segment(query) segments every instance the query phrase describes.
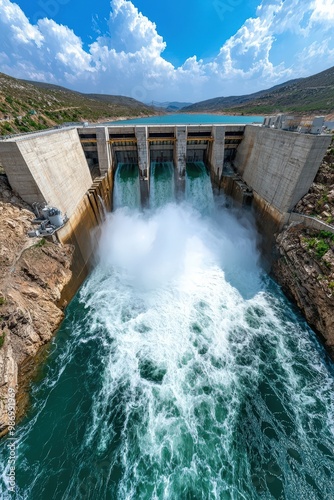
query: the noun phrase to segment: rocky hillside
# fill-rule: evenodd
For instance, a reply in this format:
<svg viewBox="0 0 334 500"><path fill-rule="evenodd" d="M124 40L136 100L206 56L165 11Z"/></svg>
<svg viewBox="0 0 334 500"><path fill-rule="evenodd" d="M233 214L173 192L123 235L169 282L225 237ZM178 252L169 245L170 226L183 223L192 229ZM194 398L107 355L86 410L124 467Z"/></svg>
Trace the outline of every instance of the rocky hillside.
<svg viewBox="0 0 334 500"><path fill-rule="evenodd" d="M36 364L35 356L50 339L63 318L63 310L57 305L60 299L62 290L71 278L72 247L68 246L63 247L57 244L43 240L30 239L27 234L34 216L27 205L12 192L4 175L0 175L0 436L7 432L8 416L6 404L10 388L15 390L17 407L16 416L18 420L22 415L27 404L26 388Z"/></svg>
<svg viewBox="0 0 334 500"><path fill-rule="evenodd" d="M207 111L216 112L222 112L226 111L241 114L274 114L287 112L305 114L323 114L327 115L334 112L334 67L312 76L289 81L266 90L252 94L240 96L220 97L200 102L182 109L183 112L203 112Z"/></svg>
<svg viewBox="0 0 334 500"><path fill-rule="evenodd" d="M158 114L155 109L131 98L122 96L90 95L72 91L63 87L37 82L31 82L16 79L0 73L0 135L6 135L14 133L25 132L44 129L67 122L87 121L92 122L115 119L119 117L133 117Z"/></svg>
<svg viewBox="0 0 334 500"><path fill-rule="evenodd" d="M334 359L334 234L327 230L319 231L307 229L300 224L287 227L277 238L277 248L279 256L273 267L273 274L287 295L291 297L303 313L309 324L321 334L332 358ZM334 226L334 140L308 193L298 204L295 211L316 217L326 223Z"/></svg>
<svg viewBox="0 0 334 500"><path fill-rule="evenodd" d="M329 224L334 224L334 136L332 142L332 143L328 150L313 184L310 189L308 194L302 198L295 208L295 211L307 215L313 216Z"/></svg>

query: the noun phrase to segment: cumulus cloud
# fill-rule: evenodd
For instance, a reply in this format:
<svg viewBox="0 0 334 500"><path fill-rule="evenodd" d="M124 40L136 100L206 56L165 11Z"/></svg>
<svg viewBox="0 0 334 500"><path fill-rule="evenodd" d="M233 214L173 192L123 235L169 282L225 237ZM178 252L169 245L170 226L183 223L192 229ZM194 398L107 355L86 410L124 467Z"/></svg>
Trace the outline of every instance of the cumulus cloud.
<svg viewBox="0 0 334 500"><path fill-rule="evenodd" d="M313 4L313 10L311 20L315 22L320 22L326 24L332 24L334 20L334 0L315 0Z"/></svg>
<svg viewBox="0 0 334 500"><path fill-rule="evenodd" d="M262 0L255 17L247 20L233 36L229 38L210 61L204 61L194 56L186 60L180 67L176 67L164 58L165 42L158 32L156 25L138 11L133 2L126 0L112 0L107 35L98 35L88 49L84 49L82 41L69 27L60 25L51 19L41 19L35 24L29 21L19 6L9 0L0 0L0 70L13 76L56 83L82 91L129 95L143 101L175 99L195 101L215 96L248 93L271 86L288 79L308 75L334 65L334 38L332 31L334 16L334 0Z"/></svg>

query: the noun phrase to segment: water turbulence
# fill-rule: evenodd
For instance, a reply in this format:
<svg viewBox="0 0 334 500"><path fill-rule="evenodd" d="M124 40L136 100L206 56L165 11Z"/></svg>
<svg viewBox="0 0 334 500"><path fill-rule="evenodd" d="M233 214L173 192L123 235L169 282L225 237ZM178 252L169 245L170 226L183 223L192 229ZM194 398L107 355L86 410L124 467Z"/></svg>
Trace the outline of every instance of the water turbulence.
<svg viewBox="0 0 334 500"><path fill-rule="evenodd" d="M333 492L333 438L334 388L333 369L310 329L293 310L274 283L262 272L257 263L256 236L251 221L226 212L204 216L187 203L178 205L171 203L155 211L119 210L109 215L103 227L99 253L100 262L68 308L65 321L55 340L42 380L33 386L33 409L18 430L17 469L18 498L91 499L292 499L330 499ZM6 442L2 442L1 459L6 464Z"/></svg>
<svg viewBox="0 0 334 500"><path fill-rule="evenodd" d="M115 209L123 207L136 208L140 207L140 192L139 169L137 164L127 163L118 163L116 171L114 185L114 196L113 203Z"/></svg>
<svg viewBox="0 0 334 500"><path fill-rule="evenodd" d="M207 214L212 213L214 205L211 180L204 162L197 161L195 162L190 162L186 164L186 178L185 199L196 207L201 213L205 213Z"/></svg>
<svg viewBox="0 0 334 500"><path fill-rule="evenodd" d="M150 189L150 208L157 208L175 200L174 171L173 162L169 161L169 162L151 162Z"/></svg>

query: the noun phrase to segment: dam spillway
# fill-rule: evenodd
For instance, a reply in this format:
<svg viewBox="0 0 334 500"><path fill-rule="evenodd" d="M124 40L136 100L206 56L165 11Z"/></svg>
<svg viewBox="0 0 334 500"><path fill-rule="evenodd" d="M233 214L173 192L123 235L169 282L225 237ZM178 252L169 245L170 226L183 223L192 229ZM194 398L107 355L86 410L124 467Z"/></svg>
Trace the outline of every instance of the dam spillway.
<svg viewBox="0 0 334 500"><path fill-rule="evenodd" d="M166 203L175 201L175 184L174 167L173 162L169 161L170 162L152 162L150 169L151 173L150 178L150 187L149 206L152 208L157 208L166 204Z"/></svg>
<svg viewBox="0 0 334 500"><path fill-rule="evenodd" d="M141 203L140 193L139 170L137 164L120 163L116 168L113 197L113 203L114 209L121 208L121 207L138 208Z"/></svg>
<svg viewBox="0 0 334 500"><path fill-rule="evenodd" d="M17 430L17 497L31 500L42 494L51 498L161 499L282 498L330 498L333 490L333 367L312 331L258 264L257 237L254 222L248 214L220 209L211 204L211 179L219 178L231 148L240 173L263 199L283 215L309 182L309 170L321 150L311 148L321 140L285 135L257 128L242 130L243 139L231 138L230 131L197 127L160 130L140 127L136 130L95 127L95 137L83 138L80 130L55 134L75 142L76 162L70 184L76 203L84 193L85 201L77 210L72 197L69 216L79 247L98 218L98 213L91 215L95 203L88 173L94 177L98 190L103 172L111 179L104 194L110 198L120 184L122 189L114 210L100 227L97 247L98 263L68 308L65 320L53 342L41 376L32 386L32 408ZM53 196L65 205L68 194L65 174L61 192L48 185L44 178L36 182L45 164L51 173L57 155L46 155L45 140L40 151L37 139L28 139L19 144L6 144L6 160L15 172L15 160L29 181L24 196ZM185 199L177 203L163 198L167 190L152 196L152 207L128 206L129 186L138 195L138 178L141 198L149 199L161 180L185 193ZM279 162L284 183L266 182L266 169L273 173ZM7 463L6 439L0 445L0 463ZM5 497L7 479L3 474L0 495ZM35 149L40 152L38 169L33 161ZM169 163L174 179L161 167ZM86 219L78 218L76 210L88 214ZM266 160L256 163L259 150ZM204 191L209 204L201 206ZM296 151L306 145L296 161ZM80 180L80 168L86 173ZM82 133L94 135L87 128ZM63 146L59 139L58 154Z"/></svg>

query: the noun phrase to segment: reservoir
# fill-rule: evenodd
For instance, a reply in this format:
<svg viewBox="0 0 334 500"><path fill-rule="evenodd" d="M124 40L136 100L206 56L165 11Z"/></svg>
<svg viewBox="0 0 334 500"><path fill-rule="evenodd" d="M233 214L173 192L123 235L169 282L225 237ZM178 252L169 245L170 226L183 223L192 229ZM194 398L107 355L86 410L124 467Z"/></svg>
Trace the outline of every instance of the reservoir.
<svg viewBox="0 0 334 500"><path fill-rule="evenodd" d="M138 125L167 125L184 124L188 125L197 124L201 125L218 124L228 124L233 125L250 124L254 123L261 124L264 118L261 116L243 116L239 115L235 116L231 115L207 114L198 114L179 113L177 114L169 114L149 117L109 122L106 124L120 124L129 125L133 124Z"/></svg>
<svg viewBox="0 0 334 500"><path fill-rule="evenodd" d="M192 164L186 173L185 198L177 202L173 199L172 174L169 168L162 174L159 162L150 181L154 184L152 206L144 210L127 206L138 194L138 183L131 168L119 169L115 176L117 209L107 216L102 228L96 266L67 309L65 319L50 348L49 356L32 388L32 404L27 416L17 429L16 476L19 499L171 499L330 499L333 493L334 443L334 370L315 334L261 268L257 249L258 237L251 214L226 208L225 198L213 198L209 176L200 164ZM1 443L1 463L7 463L6 437ZM0 496L5 499L6 484L2 482Z"/></svg>

